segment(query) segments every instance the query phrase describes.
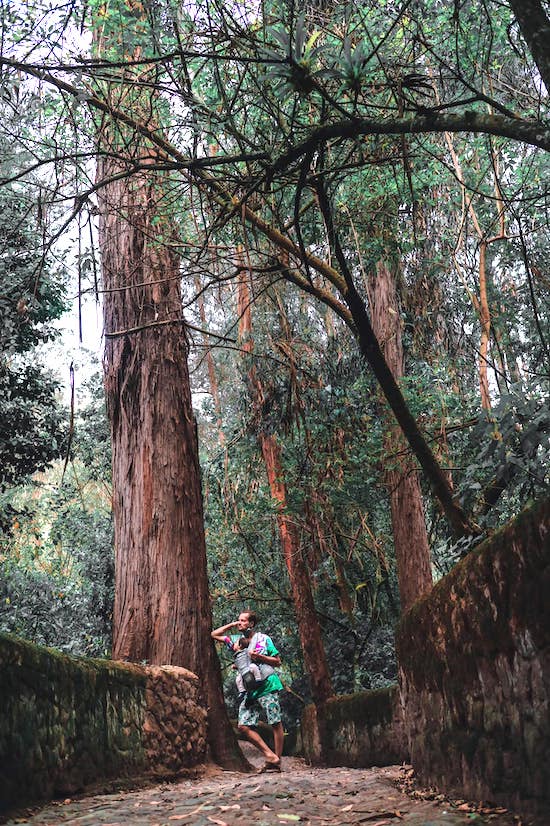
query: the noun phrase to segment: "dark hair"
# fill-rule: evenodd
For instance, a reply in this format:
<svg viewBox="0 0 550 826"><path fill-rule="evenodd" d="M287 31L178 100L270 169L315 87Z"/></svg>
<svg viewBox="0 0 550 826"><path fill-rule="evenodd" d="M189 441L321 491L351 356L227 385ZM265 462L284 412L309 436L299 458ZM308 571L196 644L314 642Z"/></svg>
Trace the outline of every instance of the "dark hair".
<svg viewBox="0 0 550 826"><path fill-rule="evenodd" d="M248 615L250 624L255 627L258 621L257 615L256 612L250 610L246 610L242 613L247 613Z"/></svg>
<svg viewBox="0 0 550 826"><path fill-rule="evenodd" d="M249 639L245 636L241 636L237 641L237 644L240 649L243 650L248 647L249 643Z"/></svg>

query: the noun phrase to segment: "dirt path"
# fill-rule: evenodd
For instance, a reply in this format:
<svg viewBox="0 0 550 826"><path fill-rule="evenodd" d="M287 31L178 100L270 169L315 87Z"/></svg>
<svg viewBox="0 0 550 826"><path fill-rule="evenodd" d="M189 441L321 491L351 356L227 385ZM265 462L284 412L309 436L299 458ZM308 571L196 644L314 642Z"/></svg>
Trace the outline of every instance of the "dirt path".
<svg viewBox="0 0 550 826"><path fill-rule="evenodd" d="M532 821L519 819L510 813L481 814L458 808L457 804L411 797L400 790L397 782L404 772L400 767L361 769L337 768L312 768L297 758L283 758L283 772L245 775L208 767L201 779L187 779L137 790L99 795L53 803L27 817L21 814L6 822L11 826L24 823L32 826L144 826L267 826L298 824L304 826L463 826L474 824L480 826L528 826Z"/></svg>

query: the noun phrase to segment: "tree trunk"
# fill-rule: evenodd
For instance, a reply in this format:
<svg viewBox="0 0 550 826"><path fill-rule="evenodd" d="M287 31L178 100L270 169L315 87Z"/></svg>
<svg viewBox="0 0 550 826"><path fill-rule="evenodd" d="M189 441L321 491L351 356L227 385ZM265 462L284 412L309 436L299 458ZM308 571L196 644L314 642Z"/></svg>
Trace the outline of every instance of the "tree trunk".
<svg viewBox="0 0 550 826"><path fill-rule="evenodd" d="M385 439L385 447L391 458L385 472L385 481L389 491L396 563L402 610L406 612L417 599L432 589L430 554L426 530L421 488L416 467L409 456L405 439L394 421L388 422ZM386 262L380 261L369 278L368 287L372 326L387 364L397 382L404 374L404 360L399 309L395 276Z"/></svg>
<svg viewBox="0 0 550 826"><path fill-rule="evenodd" d="M164 216L163 183L154 172L122 177L135 160L154 164L151 151L135 133L124 135L106 119L97 130L99 233L104 294L105 385L112 440L113 502L115 537L115 600L113 624L113 657L130 661L181 665L198 674L209 713L209 742L213 758L228 768L245 769L248 765L241 753L225 709L219 663L210 634L212 623L209 594L196 428L192 408L187 359L188 349L182 310L179 263L167 221ZM133 99L133 105L154 113L156 100L152 92L149 100ZM142 5L128 2L128 11L143 13ZM102 21L102 39L110 22L106 16ZM116 31L109 30L109 42L117 43Z"/></svg>
<svg viewBox="0 0 550 826"><path fill-rule="evenodd" d="M282 550L289 577L293 602L297 619L299 635L306 669L310 680L313 701L317 707L322 706L333 693L332 685L312 593L309 572L304 560L298 532L295 525L286 514L287 502L280 448L274 434L260 433L259 440L265 464L272 498L277 502L277 520Z"/></svg>
<svg viewBox="0 0 550 826"><path fill-rule="evenodd" d="M489 412L491 409L491 401L488 376L488 365L489 345L491 325L491 316L488 302L486 260L487 242L483 239L480 243L479 257L480 319L481 328L479 362L479 372L481 405L484 410Z"/></svg>
<svg viewBox="0 0 550 826"><path fill-rule="evenodd" d="M297 529L287 514L287 501L280 447L274 434L264 432L260 421L259 441L265 465L272 498L277 504L277 521L282 551L288 573L305 667L309 678L314 703L319 709L333 694L331 679L312 593L309 573L304 558ZM245 351L251 353L253 349L251 329L250 293L244 272L238 283L239 338ZM259 408L264 395L264 390L255 370L252 366L249 372L249 382L253 399L253 407Z"/></svg>
<svg viewBox="0 0 550 826"><path fill-rule="evenodd" d="M99 190L100 228L99 232L104 290L105 358L105 384L113 447L113 497L115 536L115 592L113 657L132 661L182 665L199 675L209 709L212 756L223 765L243 769L245 765L225 711L219 663L210 635L212 621L207 577L206 554L196 432L192 408L187 359L188 354L178 277L179 262L169 247L155 241L154 219L159 215L158 195L152 183L144 178L107 184ZM97 172L100 182L113 173L112 162L102 161Z"/></svg>
<svg viewBox="0 0 550 826"><path fill-rule="evenodd" d="M206 352L205 355L207 365L210 389L215 411L218 437L218 440L221 448L225 448L226 442L225 435L223 431L223 420L218 381L209 341L207 336L203 334L203 341ZM200 279L196 275L195 282L199 314L203 328L207 330L207 319L203 293Z"/></svg>
<svg viewBox="0 0 550 826"><path fill-rule="evenodd" d="M550 94L550 21L542 3L538 0L510 0L510 6L515 16L523 36L540 73L542 80Z"/></svg>

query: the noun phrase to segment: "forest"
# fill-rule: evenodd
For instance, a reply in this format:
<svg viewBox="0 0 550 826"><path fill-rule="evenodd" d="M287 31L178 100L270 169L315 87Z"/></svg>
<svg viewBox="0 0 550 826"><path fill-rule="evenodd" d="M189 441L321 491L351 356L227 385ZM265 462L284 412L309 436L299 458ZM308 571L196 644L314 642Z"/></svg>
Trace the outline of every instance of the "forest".
<svg viewBox="0 0 550 826"><path fill-rule="evenodd" d="M394 627L400 616L473 549L531 502L549 494L550 409L549 168L550 9L547 0L361 0L357 2L222 2L218 0L5 0L0 3L0 315L0 630L77 655L183 665L200 675L216 721L213 754L223 762L233 749L222 700L236 710L229 659L216 655L209 632L252 606L281 650L285 727L294 726L307 702L395 683ZM80 329L95 303L103 312L103 360L87 364L81 384L64 360L60 324L70 311Z"/></svg>

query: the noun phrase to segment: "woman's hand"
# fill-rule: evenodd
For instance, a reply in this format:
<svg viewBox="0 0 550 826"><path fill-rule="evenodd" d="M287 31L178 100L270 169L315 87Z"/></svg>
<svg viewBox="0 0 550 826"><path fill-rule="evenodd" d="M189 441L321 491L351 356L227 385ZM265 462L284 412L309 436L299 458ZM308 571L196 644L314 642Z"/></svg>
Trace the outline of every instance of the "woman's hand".
<svg viewBox="0 0 550 826"><path fill-rule="evenodd" d="M270 656L254 651L250 652L250 657L253 662L265 663L274 667L280 666L281 662L280 656Z"/></svg>

